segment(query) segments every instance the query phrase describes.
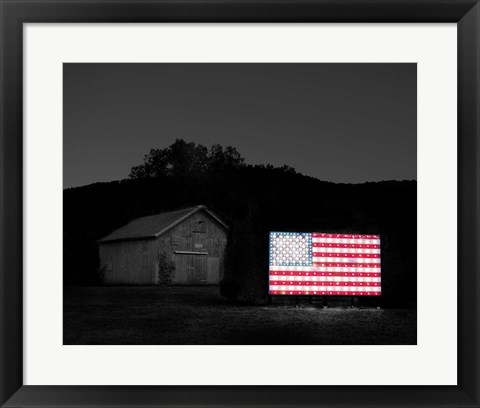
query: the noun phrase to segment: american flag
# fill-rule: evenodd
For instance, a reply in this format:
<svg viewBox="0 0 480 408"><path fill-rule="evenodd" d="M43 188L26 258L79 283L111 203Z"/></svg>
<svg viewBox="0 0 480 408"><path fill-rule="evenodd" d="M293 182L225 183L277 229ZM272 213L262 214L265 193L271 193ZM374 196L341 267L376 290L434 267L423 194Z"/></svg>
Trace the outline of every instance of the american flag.
<svg viewBox="0 0 480 408"><path fill-rule="evenodd" d="M380 248L380 235L365 235L318 233L270 232L269 295L318 295L363 296L381 296L381 271Z"/></svg>

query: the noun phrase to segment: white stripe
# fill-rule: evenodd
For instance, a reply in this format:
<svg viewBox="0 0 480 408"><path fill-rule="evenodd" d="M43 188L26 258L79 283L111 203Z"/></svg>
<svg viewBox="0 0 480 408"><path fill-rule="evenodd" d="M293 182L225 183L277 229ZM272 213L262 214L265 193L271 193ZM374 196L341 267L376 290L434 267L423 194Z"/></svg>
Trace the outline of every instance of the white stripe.
<svg viewBox="0 0 480 408"><path fill-rule="evenodd" d="M357 239L335 238L328 238L312 237L312 242L315 243L321 243L350 244L354 244L359 245L357 244L368 245L380 245L380 240L378 239Z"/></svg>
<svg viewBox="0 0 480 408"><path fill-rule="evenodd" d="M340 263L344 262L355 263L362 263L379 264L381 263L380 258L345 258L333 256L331 257L312 257L312 261L314 262L331 263Z"/></svg>
<svg viewBox="0 0 480 408"><path fill-rule="evenodd" d="M311 266L305 266L301 267L297 266L270 266L269 271L275 271L280 272L287 271L310 272L335 272L358 273L381 273L381 267L376 268L354 267L333 267Z"/></svg>
<svg viewBox="0 0 480 408"><path fill-rule="evenodd" d="M303 286L281 285L270 285L270 291L307 291L311 292L316 291L322 291L351 292L349 291L358 292L381 292L381 287L355 286Z"/></svg>
<svg viewBox="0 0 480 408"><path fill-rule="evenodd" d="M312 252L319 252L338 253L342 253L363 254L380 254L380 249L357 248L345 248L319 247L313 247Z"/></svg>
<svg viewBox="0 0 480 408"><path fill-rule="evenodd" d="M270 281L288 281L311 282L323 282L327 281L342 282L381 282L381 277L366 277L332 276L304 276L274 275L270 275Z"/></svg>

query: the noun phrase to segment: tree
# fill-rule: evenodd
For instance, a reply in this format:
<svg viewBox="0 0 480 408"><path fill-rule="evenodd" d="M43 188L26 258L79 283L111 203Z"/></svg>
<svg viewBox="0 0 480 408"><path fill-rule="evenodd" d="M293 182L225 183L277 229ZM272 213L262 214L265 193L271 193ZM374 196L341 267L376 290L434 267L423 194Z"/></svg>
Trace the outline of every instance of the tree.
<svg viewBox="0 0 480 408"><path fill-rule="evenodd" d="M153 178L158 177L162 175L166 175L169 164L169 154L168 149L151 149L149 153L144 156L144 164L132 167L131 172L129 177L133 179L149 178Z"/></svg>
<svg viewBox="0 0 480 408"><path fill-rule="evenodd" d="M154 178L165 176L186 176L199 175L211 171L225 170L230 168L234 169L239 168L245 165L245 161L234 147L229 146L224 149L220 144L213 144L209 151L205 146L191 142L187 143L182 139L176 139L174 143L168 147L163 149L151 149L149 154L145 155L143 164L132 167L129 178L133 179Z"/></svg>

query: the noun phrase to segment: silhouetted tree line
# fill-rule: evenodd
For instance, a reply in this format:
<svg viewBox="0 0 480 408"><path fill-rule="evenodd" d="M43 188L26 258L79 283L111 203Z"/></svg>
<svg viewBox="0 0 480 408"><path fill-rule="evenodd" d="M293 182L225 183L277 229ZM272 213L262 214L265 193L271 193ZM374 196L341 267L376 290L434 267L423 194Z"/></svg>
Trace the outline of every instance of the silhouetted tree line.
<svg viewBox="0 0 480 408"><path fill-rule="evenodd" d="M98 268L98 253L96 240L138 217L200 204L204 204L224 219L230 225L226 259L226 272L220 288L222 295L251 303L264 302L268 290L268 247L269 231L293 231L380 234L382 244L382 300L385 306L406 306L416 301L416 211L417 183L413 181L392 181L358 184L341 184L326 182L300 174L289 166L277 167L270 165L247 165L235 148L224 148L215 144L210 150L203 146L178 140L167 149L152 149L141 165L132 168L130 179L115 182L95 184L64 190L64 283L69 284L96 284Z"/></svg>
<svg viewBox="0 0 480 408"><path fill-rule="evenodd" d="M196 176L227 169L237 169L245 166L245 161L234 147L229 146L224 149L221 145L217 144L212 145L210 149L200 144L196 144L192 142L188 143L181 139L177 139L171 146L163 149L151 149L149 154L145 155L143 164L135 166L131 169L130 178L134 179L155 178L163 176Z"/></svg>

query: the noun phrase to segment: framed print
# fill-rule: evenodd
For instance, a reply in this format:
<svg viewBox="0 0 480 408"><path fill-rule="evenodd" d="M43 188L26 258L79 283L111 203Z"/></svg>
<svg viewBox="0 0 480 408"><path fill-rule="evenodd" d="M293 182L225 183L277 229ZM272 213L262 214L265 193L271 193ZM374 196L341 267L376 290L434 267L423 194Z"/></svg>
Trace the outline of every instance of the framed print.
<svg viewBox="0 0 480 408"><path fill-rule="evenodd" d="M390 406L478 406L478 76L479 4L472 2L275 2L86 2L2 1L1 82L2 95L1 176L2 406L265 406L351 406L379 404Z"/></svg>

